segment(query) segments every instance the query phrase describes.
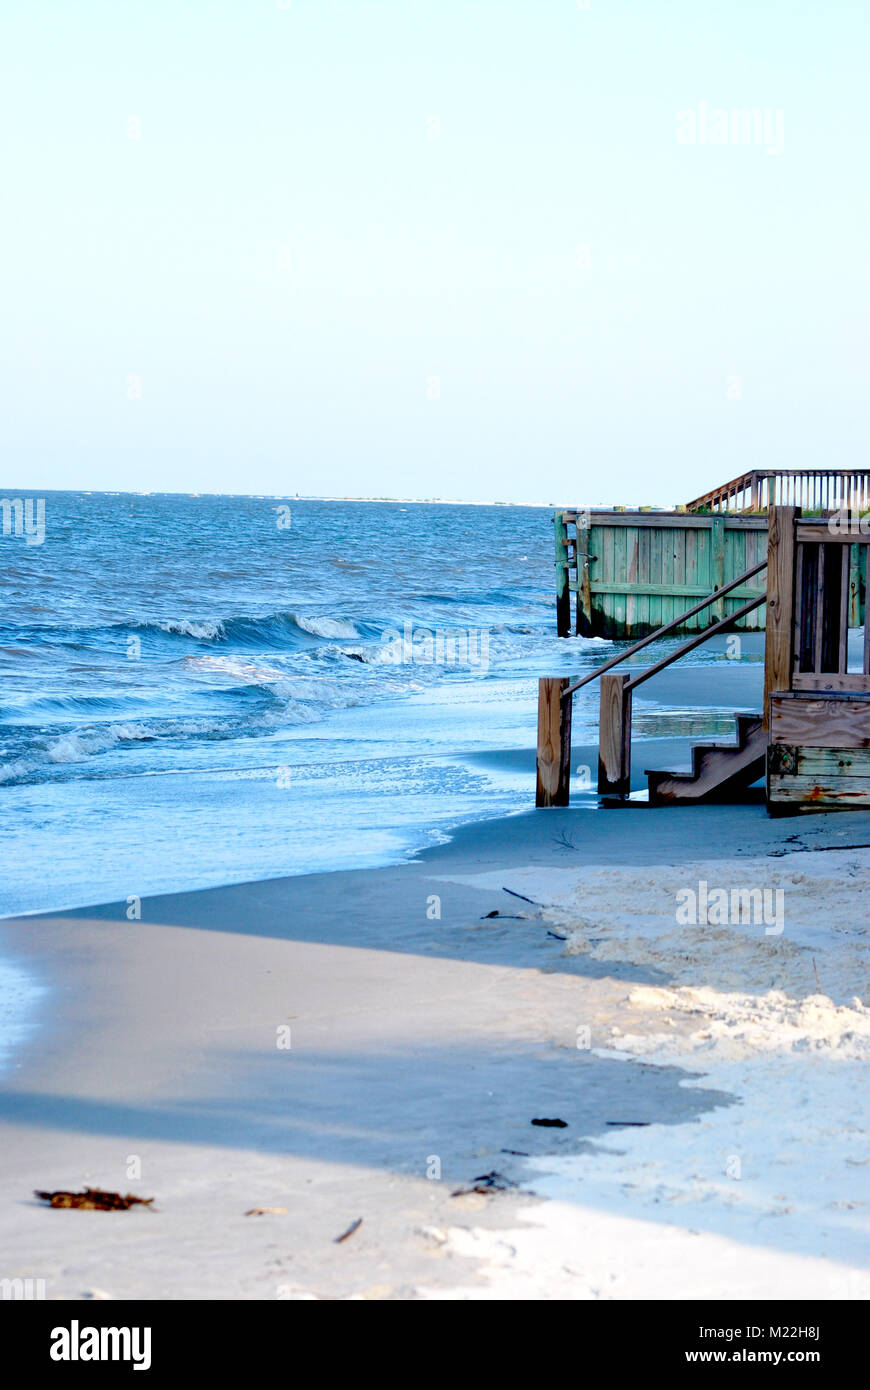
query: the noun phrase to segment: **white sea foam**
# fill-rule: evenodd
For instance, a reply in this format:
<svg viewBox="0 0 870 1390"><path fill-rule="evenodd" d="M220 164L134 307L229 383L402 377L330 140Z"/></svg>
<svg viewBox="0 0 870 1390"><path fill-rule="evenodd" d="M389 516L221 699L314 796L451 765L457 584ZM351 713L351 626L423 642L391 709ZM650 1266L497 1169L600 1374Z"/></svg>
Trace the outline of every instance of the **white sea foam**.
<svg viewBox="0 0 870 1390"><path fill-rule="evenodd" d="M56 764L74 763L111 749L121 743L145 741L154 737L153 731L141 725L133 723L107 725L82 731L70 731L50 741L46 749L46 755L49 761Z"/></svg>
<svg viewBox="0 0 870 1390"><path fill-rule="evenodd" d="M170 633L190 636L197 639L210 640L225 636L225 631L223 622L219 620L201 620L182 619L161 621L155 625L161 630Z"/></svg>
<svg viewBox="0 0 870 1390"><path fill-rule="evenodd" d="M196 672L210 672L249 684L269 685L287 679L287 672L260 662L249 661L233 656L208 656L185 658L184 664L187 669Z"/></svg>
<svg viewBox="0 0 870 1390"><path fill-rule="evenodd" d="M325 616L303 616L299 614L293 614L294 620L299 628L313 635L328 638L342 639L349 638L358 638L360 634L354 624L350 620Z"/></svg>

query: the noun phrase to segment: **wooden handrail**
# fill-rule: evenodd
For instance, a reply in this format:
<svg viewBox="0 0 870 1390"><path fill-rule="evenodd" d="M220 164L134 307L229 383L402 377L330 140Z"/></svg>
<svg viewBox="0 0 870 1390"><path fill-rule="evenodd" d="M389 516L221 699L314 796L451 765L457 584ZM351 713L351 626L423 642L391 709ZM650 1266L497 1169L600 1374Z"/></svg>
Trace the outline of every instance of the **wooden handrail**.
<svg viewBox="0 0 870 1390"><path fill-rule="evenodd" d="M686 503L686 511L693 512L705 506L729 509L729 503L742 495L749 494L749 510L767 511L773 506L789 502L830 511L833 502L867 508L870 503L870 472L866 469L784 469L753 469ZM838 484L845 481L848 489L841 489Z"/></svg>
<svg viewBox="0 0 870 1390"><path fill-rule="evenodd" d="M639 650L767 567L767 559L713 593L682 615L570 685L565 678L543 678L539 680L537 775L536 806L568 806L570 793L570 739L572 696L576 690L599 676L606 677L601 686L601 713L599 723L599 791L613 790L624 796L628 785L630 758L632 692L639 685L722 630L733 625L767 600L766 590L693 637L634 677L623 674L607 675L612 669ZM610 709L608 755L604 755L604 706ZM608 771L611 760L617 771Z"/></svg>
<svg viewBox="0 0 870 1390"><path fill-rule="evenodd" d="M630 790L631 734L633 692L637 687L718 632L730 626L767 600L766 591L716 622L713 626L698 634L633 678L625 674L607 675L601 683L599 726L599 794L615 794L623 798ZM566 714L570 717L570 706L566 706Z"/></svg>
<svg viewBox="0 0 870 1390"><path fill-rule="evenodd" d="M651 643L659 639L691 617L718 600L764 569L767 563L765 559L709 595L677 617L671 620L627 649L571 684L562 693L561 697L564 701L584 685L606 673ZM759 605L765 599L763 594L727 618L727 622L732 622ZM699 640L692 639L694 645L699 645L707 636L720 629L726 620L723 619L699 635ZM678 652L670 659L676 659Z"/></svg>
<svg viewBox="0 0 870 1390"><path fill-rule="evenodd" d="M686 510L690 511L699 506L704 505L732 492L742 492L751 488L753 473L747 472L699 496L686 504Z"/></svg>
<svg viewBox="0 0 870 1390"><path fill-rule="evenodd" d="M683 644L678 649L662 658L646 670L631 678L626 682L624 687L626 694L685 654L700 645L715 633L724 629L745 616L766 601L766 592L744 604L745 605L719 620L709 628L698 634Z"/></svg>

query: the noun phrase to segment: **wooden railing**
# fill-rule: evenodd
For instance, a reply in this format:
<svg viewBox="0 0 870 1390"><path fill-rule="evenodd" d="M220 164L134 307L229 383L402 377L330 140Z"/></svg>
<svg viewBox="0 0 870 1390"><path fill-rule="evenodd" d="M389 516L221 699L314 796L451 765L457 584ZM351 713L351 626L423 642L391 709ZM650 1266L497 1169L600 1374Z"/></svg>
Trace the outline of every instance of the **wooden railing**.
<svg viewBox="0 0 870 1390"><path fill-rule="evenodd" d="M850 509L861 513L870 509L870 471L834 469L806 470L774 469L749 471L688 503L686 511L765 511L774 506L787 505L799 507L807 511L833 511Z"/></svg>
<svg viewBox="0 0 870 1390"><path fill-rule="evenodd" d="M598 793L626 795L630 788L631 698L634 689L688 652L741 619L765 601L765 591L691 638L643 672L631 677L623 673L613 674L614 668L648 645L668 635L687 620L758 574L768 564L765 560L736 577L666 624L574 682L564 678L539 678L536 806L567 806L570 795L570 753L572 698L574 693L594 679L601 679L600 696Z"/></svg>
<svg viewBox="0 0 870 1390"><path fill-rule="evenodd" d="M870 538L866 532L854 531L849 527L833 530L824 522L795 516L793 541L795 576L792 623L791 683L783 688L802 691L867 691L870 686L870 625L865 620L862 671L848 671L848 617L850 597L850 548L854 542L862 543L866 554Z"/></svg>

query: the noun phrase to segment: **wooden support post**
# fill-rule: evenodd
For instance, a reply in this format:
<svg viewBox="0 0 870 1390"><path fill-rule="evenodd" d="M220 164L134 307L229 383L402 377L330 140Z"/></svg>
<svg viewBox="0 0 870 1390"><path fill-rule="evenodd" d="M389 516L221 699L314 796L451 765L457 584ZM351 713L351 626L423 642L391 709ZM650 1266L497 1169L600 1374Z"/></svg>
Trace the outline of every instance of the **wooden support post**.
<svg viewBox="0 0 870 1390"><path fill-rule="evenodd" d="M565 806L569 805L572 695L562 698L563 692L571 683L569 678L540 678L539 684L537 747L537 772L536 807Z"/></svg>
<svg viewBox="0 0 870 1390"><path fill-rule="evenodd" d="M623 689L631 677L625 673L610 672L600 676L599 762L598 773L598 793L625 796L630 792L630 758L632 693Z"/></svg>
<svg viewBox="0 0 870 1390"><path fill-rule="evenodd" d="M569 570L567 536L567 528L563 512L556 512L554 519L555 546L557 635L561 637L571 636L571 602L569 582Z"/></svg>
<svg viewBox="0 0 870 1390"><path fill-rule="evenodd" d="M726 520L724 516L711 517L711 589L721 589L725 583L725 528ZM711 607L711 616L715 621L725 616L725 599L716 601Z"/></svg>
<svg viewBox="0 0 870 1390"><path fill-rule="evenodd" d="M856 628L863 625L863 606L861 600L862 579L861 570L861 553L867 549L854 542L849 548L850 557L849 564L849 614L848 623L849 627Z"/></svg>
<svg viewBox="0 0 870 1390"><path fill-rule="evenodd" d="M585 510L578 514L577 527L577 543L576 547L578 587L576 597L576 635L588 637L593 635L591 590L589 572L590 522L589 512Z"/></svg>
<svg viewBox="0 0 870 1390"><path fill-rule="evenodd" d="M767 592L765 642L765 674L763 716L764 727L769 728L769 697L771 692L790 690L792 685L794 642L795 556L795 519L800 510L792 506L778 506L770 509L768 531Z"/></svg>

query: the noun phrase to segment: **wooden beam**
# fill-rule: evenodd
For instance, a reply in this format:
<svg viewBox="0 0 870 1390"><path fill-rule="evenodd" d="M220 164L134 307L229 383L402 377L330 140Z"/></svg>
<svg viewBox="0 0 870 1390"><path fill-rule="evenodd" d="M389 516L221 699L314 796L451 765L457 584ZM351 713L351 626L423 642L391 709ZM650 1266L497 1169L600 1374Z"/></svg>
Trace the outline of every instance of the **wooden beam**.
<svg viewBox="0 0 870 1390"><path fill-rule="evenodd" d="M577 521L577 535L578 539L576 547L577 567L576 610L576 635L587 637L594 635L589 566L590 535L589 512L581 513Z"/></svg>
<svg viewBox="0 0 870 1390"><path fill-rule="evenodd" d="M570 683L568 678L540 678L539 683L537 746L537 774L536 807L567 806L569 802L572 698L569 693L563 700L563 695Z"/></svg>
<svg viewBox="0 0 870 1390"><path fill-rule="evenodd" d="M705 597L711 594L714 584L676 585L650 583L608 582L595 580L590 583L591 593L595 595L650 595L660 597L675 597L684 598ZM748 588L731 593L734 599L758 596L764 592L763 588ZM711 599L711 605L719 602L718 591L719 585L716 594ZM576 584L571 588L580 588Z"/></svg>
<svg viewBox="0 0 870 1390"><path fill-rule="evenodd" d="M557 636L568 637L571 633L571 597L569 585L569 566L567 542L567 530L564 513L556 512L554 520L555 547Z"/></svg>
<svg viewBox="0 0 870 1390"><path fill-rule="evenodd" d="M630 679L627 674L612 672L600 677L599 761L598 776L598 793L627 796L630 791L631 692L624 689Z"/></svg>
<svg viewBox="0 0 870 1390"><path fill-rule="evenodd" d="M765 680L763 709L764 727L769 728L769 697L771 692L790 689L793 671L795 563L795 520L797 508L778 506L769 511L768 542L766 628L765 633Z"/></svg>
<svg viewBox="0 0 870 1390"><path fill-rule="evenodd" d="M845 673L848 668L848 625L849 611L851 547L841 553L840 587L838 623L838 669L840 673Z"/></svg>
<svg viewBox="0 0 870 1390"><path fill-rule="evenodd" d="M725 522L724 517L712 517L711 522L711 587L719 591L725 583ZM711 615L716 621L724 617L725 609L724 600L718 600L711 608Z"/></svg>
<svg viewBox="0 0 870 1390"><path fill-rule="evenodd" d="M852 692L858 694L870 694L870 676L866 673L860 672L835 673L810 671L793 673L792 690L803 692Z"/></svg>

